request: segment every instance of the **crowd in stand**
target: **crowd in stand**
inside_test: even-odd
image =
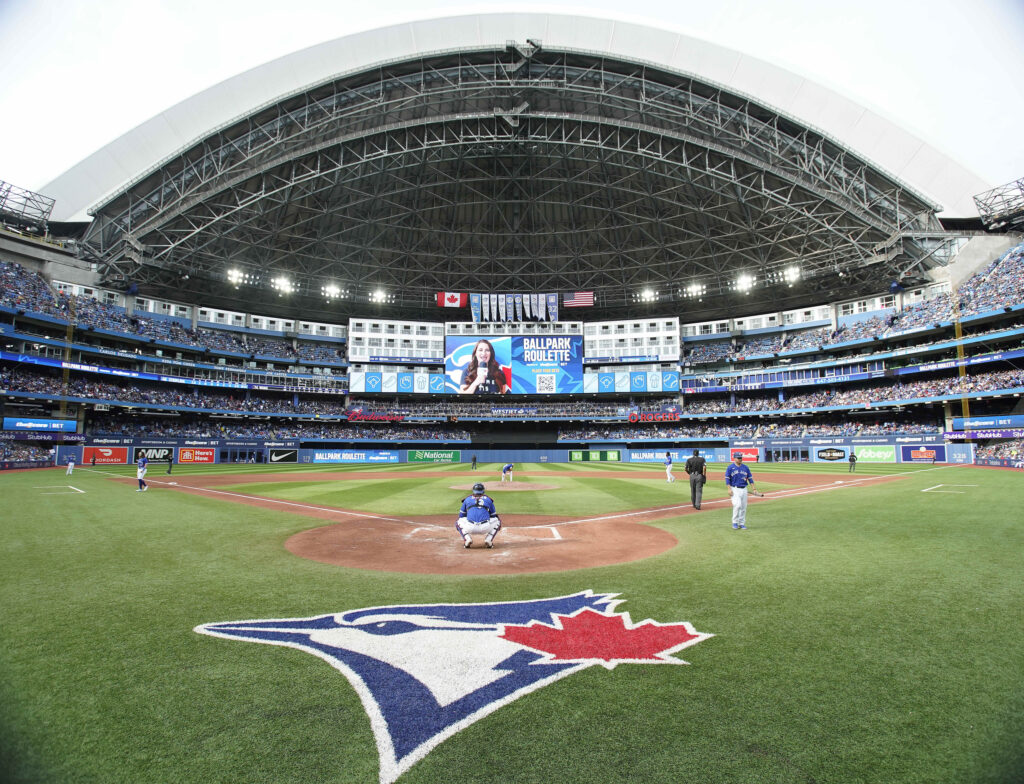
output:
[[[29,443],[4,440],[0,440],[0,461],[46,461],[50,459],[50,451],[51,447],[41,446]]]
[[[271,421],[258,422],[247,419],[233,420],[211,420],[198,417],[150,417],[103,414],[95,414],[85,431],[92,436],[111,436],[141,438],[237,439],[298,440],[322,439],[327,440],[366,440],[396,442],[413,441],[469,441],[471,435],[466,429],[442,424],[434,426],[400,425],[388,423],[362,424],[349,424],[342,422],[329,422],[275,423]]]
[[[73,320],[81,327],[106,330],[190,347],[195,349],[238,353],[246,356],[259,355],[291,362],[344,363],[344,352],[339,346],[302,341],[293,342],[282,339],[201,327],[193,330],[175,319],[152,318],[141,314],[128,315],[123,308],[85,296],[71,296],[63,292],[54,294],[42,277],[12,262],[0,261],[0,305],[46,314],[64,320]]]
[[[993,442],[977,448],[975,454],[976,458],[989,459],[996,459],[1019,460],[1024,456],[1024,439],[1011,439],[1001,441]]]
[[[758,426],[754,424],[735,425],[709,424],[654,424],[646,426],[607,424],[609,425],[588,425],[559,428],[558,441],[632,440],[637,441],[657,439],[706,438],[724,439],[729,438],[753,438]]]

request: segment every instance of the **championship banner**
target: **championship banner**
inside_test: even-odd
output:
[[[497,294],[491,293],[489,296],[491,308],[491,321],[498,321],[498,302],[499,298]]]
[[[533,318],[531,310],[531,300],[532,298],[530,294],[528,294],[523,296],[523,302],[524,314],[527,320],[532,320]]]
[[[472,293],[470,296],[470,300],[472,319],[475,323],[481,320],[481,293]]]
[[[514,294],[515,314],[515,320],[519,322],[523,320],[523,294]]]
[[[506,320],[510,321],[514,321],[514,298],[512,294],[505,294],[506,308],[507,318]]]
[[[533,303],[534,317],[539,321],[545,321],[545,296],[542,294],[533,294]]]
[[[549,293],[547,296],[547,302],[549,318],[551,322],[558,322],[558,295],[554,293]]]
[[[490,299],[487,293],[481,294],[482,308],[482,320],[488,323],[491,319],[491,314]]]
[[[496,295],[498,299],[498,312],[500,316],[499,320],[502,322],[506,321],[506,299],[505,295],[499,295]]]

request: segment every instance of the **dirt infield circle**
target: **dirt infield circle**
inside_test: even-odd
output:
[[[342,567],[385,572],[460,575],[495,575],[574,570],[625,563],[658,555],[679,545],[677,539],[667,531],[643,523],[697,512],[689,504],[688,485],[682,482],[679,503],[664,507],[620,512],[577,520],[551,517],[502,514],[503,526],[492,549],[485,549],[479,536],[472,549],[464,549],[451,515],[430,515],[402,518],[271,498],[252,493],[223,490],[217,486],[238,485],[240,476],[183,476],[175,482],[159,483],[182,492],[193,493],[246,505],[303,515],[328,522],[287,538],[283,546],[296,556]],[[866,478],[836,482],[817,475],[776,474],[772,480],[789,487],[764,499],[750,499],[753,504],[775,497],[876,483],[886,478]],[[289,473],[287,482],[329,481],[341,478],[381,478],[380,473]],[[246,475],[243,480],[257,490],[260,482],[282,482],[281,474]],[[703,503],[706,509],[729,507],[728,498]],[[517,483],[517,490],[559,489],[530,483]],[[573,472],[573,477],[603,478],[608,475],[601,472]],[[387,478],[423,478],[426,474],[388,473]],[[662,472],[651,472],[651,478],[663,478]],[[472,484],[452,489],[472,489]],[[488,491],[500,489],[497,482]]]

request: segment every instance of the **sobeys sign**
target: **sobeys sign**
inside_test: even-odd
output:
[[[878,445],[876,446],[862,446],[850,447],[854,450],[859,462],[888,463],[895,463],[896,459],[895,446],[889,445]]]
[[[448,463],[456,463],[461,461],[461,452],[458,450],[410,450],[406,453],[408,462],[425,462]]]

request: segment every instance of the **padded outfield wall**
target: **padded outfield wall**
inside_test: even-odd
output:
[[[470,463],[475,454],[479,463],[530,463],[625,462],[662,464],[667,451],[676,463],[685,462],[695,448],[711,463],[728,462],[734,452],[741,451],[746,459],[761,462],[846,462],[852,449],[861,463],[891,463],[934,462],[972,464],[974,445],[943,442],[942,436],[903,436],[885,437],[821,437],[778,439],[736,439],[709,446],[706,439],[693,439],[693,445],[640,444],[607,441],[576,445],[570,444],[544,449],[474,449],[471,443],[427,443],[388,448],[376,444],[354,445],[350,442],[319,442],[314,448],[296,440],[150,439],[114,438],[93,439],[82,445],[59,445],[56,460],[62,465],[72,453],[80,465],[90,465],[94,456],[98,465],[127,465],[135,462],[141,453],[157,464],[170,460],[177,464],[194,465],[242,462],[251,456],[259,463],[316,464]]]

